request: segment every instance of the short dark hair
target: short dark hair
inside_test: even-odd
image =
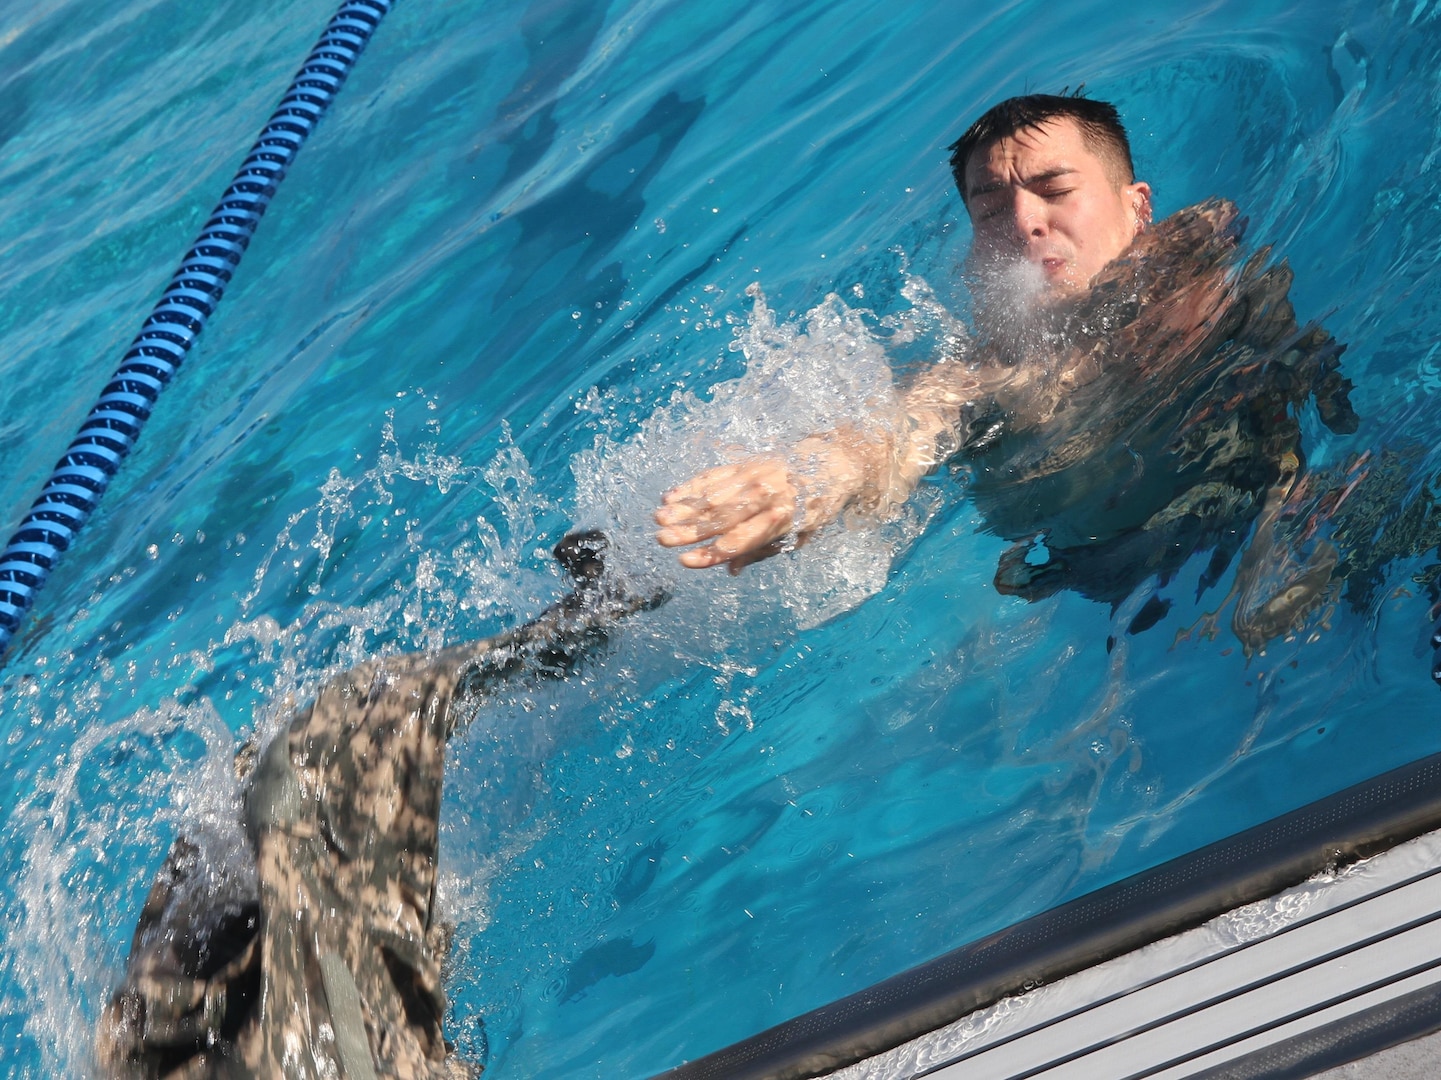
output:
[[[962,197],[966,201],[965,172],[968,161],[976,151],[1027,128],[1039,127],[1058,118],[1070,118],[1074,120],[1089,148],[1116,168],[1120,183],[1134,183],[1134,168],[1128,136],[1115,107],[1109,103],[1083,97],[1079,88],[1074,94],[1032,94],[1014,97],[1001,102],[984,113],[950,148],[950,165]]]

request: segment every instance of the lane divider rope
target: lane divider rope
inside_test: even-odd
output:
[[[62,552],[69,548],[133,446],[161,391],[170,383],[221,298],[288,167],[332,101],[379,24],[396,0],[344,0],[326,27],[139,332],[0,558],[0,656],[5,651]]]

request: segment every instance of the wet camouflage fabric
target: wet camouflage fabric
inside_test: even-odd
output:
[[[254,850],[259,896],[207,897],[186,886],[198,870],[198,850],[184,837],[176,841],[142,911],[124,984],[111,1001],[100,1026],[96,1055],[103,1074],[129,1078],[255,1077],[450,1080],[478,1075],[479,1069],[451,1055],[442,1033],[441,963],[447,951],[447,933],[433,917],[444,752],[463,699],[474,698],[498,682],[522,675],[565,675],[620,617],[660,601],[626,595],[603,580],[600,537],[588,535],[564,541],[556,553],[579,586],[570,596],[518,630],[430,655],[399,655],[371,661],[331,679],[262,753],[251,777],[246,802],[247,831]]]
[[[1355,612],[1367,611],[1385,582],[1385,567],[1394,562],[1428,555],[1432,558],[1408,579],[1435,605],[1441,601],[1441,478],[1422,478],[1426,449],[1412,444],[1358,455],[1343,464],[1313,473],[1308,488],[1309,504],[1297,520],[1302,522],[1322,516],[1341,555],[1339,575],[1345,577],[1342,597]]]
[[[1164,582],[1197,552],[1213,551],[1201,588],[1218,582],[1267,506],[1284,500],[1304,465],[1298,413],[1313,400],[1323,422],[1337,433],[1353,432],[1358,423],[1338,361],[1344,348],[1319,326],[1299,327],[1288,294],[1293,275],[1285,262],[1269,265],[1269,248],[1245,258],[1241,244],[1245,223],[1228,201],[1210,200],[1176,213],[1139,236],[1078,301],[1054,312],[1050,326],[1022,342],[993,341],[979,349],[979,365],[1000,372],[1026,365],[1044,374],[1013,389],[1003,383],[990,410],[963,417],[971,495],[990,531],[1017,543],[1000,561],[995,584],[1001,592],[1035,600],[1065,588],[1116,606],[1150,578]],[[1309,593],[1280,598],[1289,582],[1319,575],[1327,554],[1286,567],[1260,552],[1251,566],[1257,588],[1238,605],[1239,631],[1249,646],[1284,631],[1310,601]],[[1277,579],[1271,594],[1263,579]]]
[[[1441,617],[1441,486],[1436,475],[1426,476],[1427,449],[1412,443],[1356,454],[1336,465],[1301,476],[1274,523],[1274,548],[1282,552],[1312,547],[1312,562],[1331,571],[1324,589],[1325,614],[1340,601],[1359,614],[1368,614],[1387,599],[1423,595],[1429,603],[1430,619]],[[1432,635],[1432,676],[1441,683],[1441,629],[1439,625]],[[1404,578],[1392,572],[1398,564],[1422,562]]]

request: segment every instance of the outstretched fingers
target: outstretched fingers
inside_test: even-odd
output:
[[[793,513],[789,508],[773,507],[755,514],[715,538],[712,543],[683,552],[679,557],[682,565],[692,568],[704,568],[734,561],[743,564],[757,560],[749,556],[764,557],[761,553],[772,546],[791,531]]]
[[[661,546],[676,547],[714,541],[681,555],[682,565],[695,568],[714,566],[761,549],[793,531],[797,492],[784,463],[775,459],[754,459],[707,471],[666,493],[654,516],[660,528],[656,537]]]

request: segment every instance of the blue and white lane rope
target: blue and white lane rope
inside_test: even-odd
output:
[[[326,110],[394,0],[345,0],[331,19],[123,359],[0,558],[0,656],[4,652],[61,553],[70,546],[134,444],[161,391],[171,381],[217,305],[290,163]]]

